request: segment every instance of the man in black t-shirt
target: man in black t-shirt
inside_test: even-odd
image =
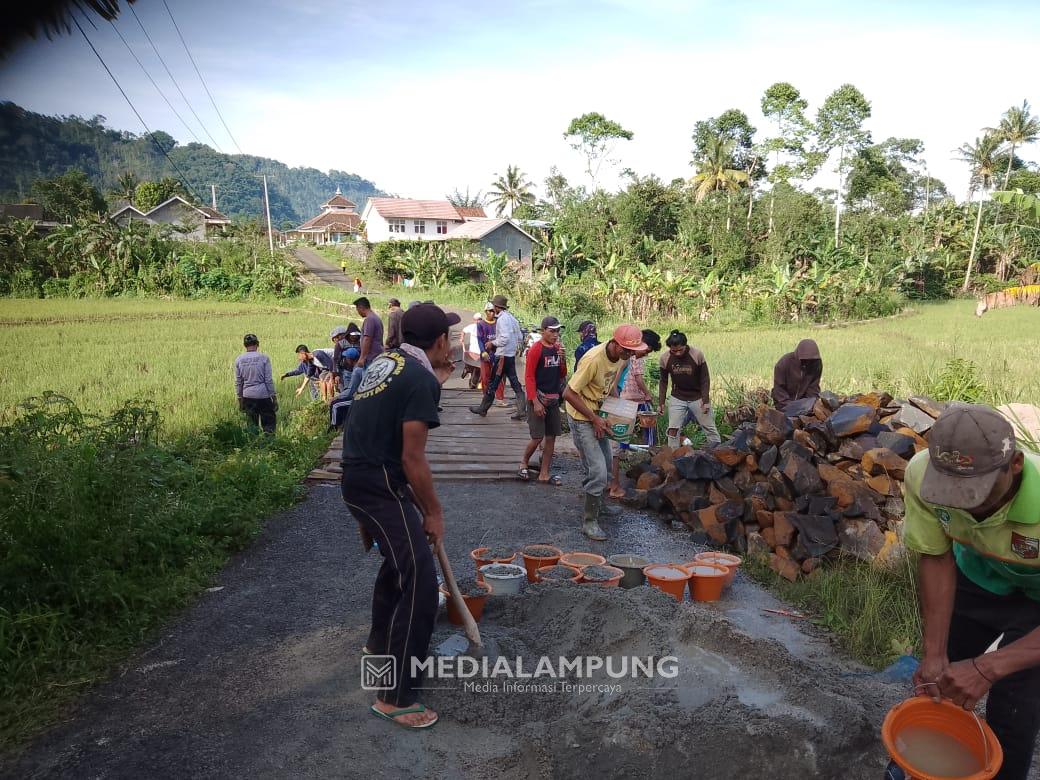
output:
[[[439,425],[438,407],[441,383],[452,373],[449,327],[460,320],[434,305],[422,304],[406,311],[402,318],[403,344],[372,359],[356,392],[344,435],[342,491],[345,502],[359,524],[368,549],[375,540],[384,559],[374,585],[371,628],[365,652],[395,658],[396,678],[393,689],[380,691],[371,712],[408,728],[427,728],[437,721],[437,715],[417,701],[415,689],[419,681],[411,672],[411,658],[426,659],[439,601],[436,572],[430,545],[443,537],[443,513],[435,491],[425,452],[428,430]]]

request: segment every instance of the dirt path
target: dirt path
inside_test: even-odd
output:
[[[333,286],[348,290],[353,290],[353,280],[349,279],[342,271],[331,264],[315,251],[306,247],[299,246],[292,249],[293,254],[307,270],[319,280]]]
[[[360,648],[367,636],[370,590],[379,558],[362,553],[336,485],[312,487],[308,500],[270,520],[258,541],[229,564],[209,591],[149,647],[88,696],[66,722],[38,740],[18,761],[0,765],[0,776],[128,778],[203,777],[577,777],[830,777],[877,778],[884,759],[876,737],[883,711],[901,692],[848,675],[855,667],[835,657],[825,641],[801,632],[791,621],[761,612],[777,602],[741,577],[725,600],[715,605],[678,604],[654,592],[542,586],[489,605],[481,629],[502,655],[676,655],[680,677],[650,684],[625,680],[620,691],[584,693],[476,693],[452,687],[427,693],[444,720],[430,733],[407,733],[368,714],[369,694],[359,690]],[[441,483],[449,530],[447,545],[457,572],[472,572],[468,551],[491,539],[516,545],[545,540],[567,549],[590,549],[578,532],[578,469],[571,463],[562,488],[506,483]],[[698,549],[688,530],[664,526],[657,517],[633,513],[606,524],[612,539],[598,548],[604,553],[635,552],[659,560],[686,560]],[[455,632],[442,616],[433,643]]]

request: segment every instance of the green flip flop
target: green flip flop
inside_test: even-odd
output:
[[[430,728],[438,722],[439,717],[427,723],[420,725],[411,725],[394,719],[401,715],[426,712],[426,707],[420,703],[410,707],[386,712],[381,711],[374,705],[370,708],[373,713],[380,718],[394,723],[404,728],[415,730]]]

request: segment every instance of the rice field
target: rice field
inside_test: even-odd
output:
[[[163,413],[166,434],[195,430],[235,416],[232,365],[246,331],[258,334],[262,350],[271,356],[276,377],[295,366],[294,346],[302,342],[311,347],[328,346],[331,327],[358,318],[328,316],[338,309],[305,298],[298,304],[267,304],[177,300],[0,300],[0,408],[7,408],[25,398],[50,390],[69,396],[85,410],[105,413],[130,398],[151,399]],[[770,386],[773,362],[805,336],[817,339],[825,360],[824,386],[840,392],[885,389],[903,395],[928,389],[950,359],[961,358],[977,364],[987,400],[1040,403],[1040,308],[1023,307],[992,311],[979,320],[970,300],[918,306],[913,314],[893,319],[834,328],[804,327],[721,329],[699,325],[686,329],[691,341],[705,352],[712,370],[715,401],[723,405],[731,390]],[[308,398],[293,399],[297,378],[278,383],[282,412],[307,404]],[[676,323],[639,323],[666,334]],[[317,296],[344,299],[337,291],[309,288]],[[374,305],[383,309],[384,295],[373,296]],[[524,312],[524,323],[544,313]],[[573,331],[564,336],[570,349],[576,337]],[[604,322],[599,331],[605,336],[611,324]]]

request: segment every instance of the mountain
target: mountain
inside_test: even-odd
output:
[[[28,196],[33,180],[60,175],[73,168],[81,168],[104,194],[115,188],[118,177],[130,171],[139,180],[156,180],[169,175],[183,182],[203,204],[210,204],[210,185],[217,185],[217,208],[230,217],[255,218],[263,215],[262,173],[267,175],[272,222],[277,225],[297,225],[319,212],[319,207],[338,189],[362,209],[370,196],[384,195],[372,182],[352,173],[330,170],[327,174],[313,168],[291,168],[276,160],[256,156],[220,153],[200,143],[178,144],[170,134],[158,130],[150,137],[108,128],[102,115],[87,119],[75,116],[51,117],[26,110],[10,102],[0,102],[0,202],[19,202]],[[174,165],[156,148],[156,143],[166,151]]]

